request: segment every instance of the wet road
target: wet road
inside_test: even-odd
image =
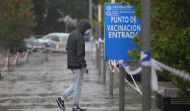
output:
[[[3,79],[0,80],[0,111],[62,111],[57,105],[55,101],[55,98],[61,95],[64,90],[73,82],[72,75],[71,71],[67,69],[66,62],[66,54],[53,53],[48,55],[48,60],[47,62],[44,54],[30,54],[29,58],[29,62],[18,66],[13,68],[13,71],[9,72],[2,72]],[[115,74],[114,81],[114,99],[109,99],[109,68],[107,68],[107,78],[106,85],[103,85],[102,78],[98,73],[98,71],[96,68],[96,63],[90,60],[90,56],[87,55],[86,59],[88,65],[89,73],[84,75],[84,81],[80,101],[80,106],[89,110],[87,111],[118,111],[119,107],[118,106],[119,101],[118,98],[119,86],[118,88],[119,80],[118,74]],[[141,98],[140,94],[127,85],[126,84],[125,97],[126,105],[125,107],[126,111],[141,111]],[[66,100],[65,104],[67,111],[71,111],[72,105],[72,96],[71,94],[67,100]]]

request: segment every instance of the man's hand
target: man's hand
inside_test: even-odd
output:
[[[84,73],[88,73],[88,69],[85,67],[83,67],[82,70]]]

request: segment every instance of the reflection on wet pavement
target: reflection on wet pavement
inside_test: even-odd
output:
[[[61,111],[55,102],[55,98],[61,95],[64,90],[71,84],[73,80],[71,71],[67,69],[66,60],[66,54],[53,53],[48,55],[48,62],[45,58],[45,55],[31,54],[30,53],[29,62],[25,64],[20,66],[15,66],[13,71],[9,72],[2,72],[3,79],[0,80],[0,111]],[[109,68],[107,68],[107,78],[106,85],[103,85],[102,78],[98,73],[95,62],[91,61],[87,55],[87,61],[89,73],[84,75],[84,81],[80,101],[80,106],[86,108],[90,111],[118,111],[119,107],[118,106],[119,101],[118,98],[119,86],[118,88],[119,81],[118,74],[115,74],[114,81],[114,99],[109,99],[109,79],[108,81],[109,73]],[[141,98],[140,94],[127,85],[126,84],[125,97],[126,111],[141,111]],[[67,111],[71,111],[72,105],[72,95],[66,99],[65,104]]]

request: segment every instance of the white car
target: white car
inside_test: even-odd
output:
[[[69,34],[70,33],[48,33],[50,34],[46,35],[43,37],[37,40],[40,42],[44,44],[52,49],[52,51],[65,52],[66,52],[66,47],[67,41]]]

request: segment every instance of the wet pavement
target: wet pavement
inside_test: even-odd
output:
[[[3,78],[0,81],[0,111],[62,111],[57,105],[55,101],[55,97],[61,96],[62,92],[66,90],[66,89],[73,81],[73,77],[71,71],[67,69],[66,60],[66,54],[61,53],[49,53],[47,62],[45,54],[30,54],[29,58],[29,62],[22,63],[21,65],[13,67],[11,72],[4,71],[2,74]],[[119,102],[118,98],[119,94],[119,86],[118,88],[119,80],[119,75],[115,73],[114,80],[114,98],[109,100],[109,69],[107,65],[106,84],[103,84],[102,77],[98,74],[98,70],[96,68],[96,63],[90,59],[88,54],[86,58],[88,66],[89,73],[84,75],[84,81],[80,99],[80,106],[89,110],[87,111],[118,111],[119,107]],[[142,107],[141,102],[141,95],[133,89],[130,86],[126,85],[125,94],[125,102],[126,106],[125,107],[126,111],[141,111]],[[66,109],[67,111],[71,111],[73,105],[72,104],[73,95],[70,95],[67,99],[65,103]],[[153,108],[155,105],[153,102],[152,104]]]

